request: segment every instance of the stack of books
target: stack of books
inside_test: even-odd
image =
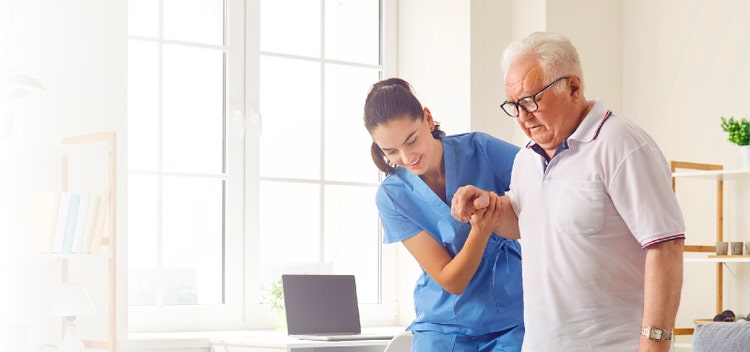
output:
[[[96,191],[87,193],[71,192],[50,192],[40,195],[36,202],[35,216],[39,226],[38,230],[42,239],[41,250],[56,253],[99,253],[105,234],[108,215],[109,193],[105,191]]]

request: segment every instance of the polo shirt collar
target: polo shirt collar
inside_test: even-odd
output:
[[[611,114],[611,111],[607,110],[604,105],[600,100],[596,99],[588,101],[593,104],[593,106],[576,130],[562,143],[567,145],[569,140],[577,141],[583,143],[591,142],[597,138],[601,129]]]
[[[566,139],[559,145],[554,155],[556,156],[563,151],[569,149],[569,140],[578,141],[584,143],[591,142],[597,138],[602,127],[611,114],[611,111],[607,110],[602,102],[598,99],[588,100],[592,104],[592,107],[576,130]],[[543,157],[546,166],[549,161],[544,150],[532,140],[527,143],[526,147],[532,150]]]

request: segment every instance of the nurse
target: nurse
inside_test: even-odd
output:
[[[415,319],[407,329],[414,333],[412,351],[520,351],[524,334],[520,246],[517,241],[504,239],[491,231],[499,224],[499,209],[492,203],[474,215],[469,223],[459,222],[452,217],[450,206],[453,195],[459,187],[469,184],[501,194],[509,189],[511,170],[518,147],[480,132],[447,135],[441,130],[428,109],[424,108],[413,93],[409,83],[399,78],[391,78],[375,83],[371,88],[365,102],[364,115],[365,126],[373,138],[371,153],[375,165],[387,175],[377,190],[376,202],[384,231],[384,243],[401,242],[423,269],[414,290]]]

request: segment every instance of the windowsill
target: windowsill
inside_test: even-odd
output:
[[[120,341],[120,350],[127,351],[155,350],[164,349],[174,350],[177,349],[209,349],[211,339],[224,338],[240,338],[248,335],[248,331],[195,331],[193,332],[173,332],[151,333],[133,333],[129,334],[128,338]]]
[[[134,333],[129,335],[127,339],[120,341],[120,350],[125,351],[164,350],[190,350],[203,349],[208,351],[211,346],[211,341],[224,340],[231,341],[235,344],[244,345],[245,341],[249,345],[254,345],[258,343],[265,345],[283,346],[290,342],[298,344],[303,342],[287,337],[286,333],[275,330],[239,330],[235,331],[206,331],[184,332],[144,333]],[[379,327],[369,328],[363,327],[363,331],[368,330],[374,332],[390,332],[396,334],[405,330],[405,327]]]

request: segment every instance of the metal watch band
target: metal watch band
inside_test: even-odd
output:
[[[656,341],[662,341],[671,340],[672,336],[672,332],[659,328],[649,327],[645,327],[641,329],[641,335],[651,340]]]

